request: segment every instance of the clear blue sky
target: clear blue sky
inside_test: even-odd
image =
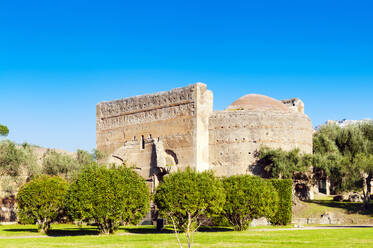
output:
[[[260,93],[279,99],[298,97],[305,102],[305,110],[315,126],[329,119],[355,119],[372,118],[373,100],[373,1],[265,1],[193,1],[109,1],[78,1],[35,1],[2,0],[0,4],[0,123],[7,125],[11,131],[9,138],[17,142],[25,141],[43,146],[74,150],[78,148],[89,150],[95,148],[95,105],[101,101],[166,90],[202,81],[215,93],[214,109],[223,109],[236,99],[247,93]]]

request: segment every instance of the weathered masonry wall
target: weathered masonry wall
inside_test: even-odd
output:
[[[143,168],[141,174],[151,174],[149,167],[152,162],[157,160],[155,152],[154,142],[160,141],[163,147],[165,158],[165,162],[173,163],[178,167],[183,167],[190,166],[199,169],[204,169],[208,163],[208,151],[206,156],[203,149],[208,150],[208,118],[212,110],[212,93],[207,90],[207,86],[200,83],[181,88],[177,88],[170,91],[147,95],[139,96],[107,102],[102,102],[97,105],[96,122],[96,144],[98,150],[103,151],[120,156],[129,163],[136,164],[137,167]]]
[[[292,111],[288,113],[265,112],[257,111],[217,111],[210,117],[209,124],[210,150],[210,168],[213,169],[218,176],[227,176],[244,173],[255,174],[252,167],[256,161],[255,153],[259,150],[261,146],[266,146],[272,148],[280,148],[287,150],[298,148],[305,153],[312,153],[312,124],[308,117],[302,113]]]
[[[233,103],[224,111],[213,112],[213,96],[205,84],[198,83],[183,88],[179,88],[164,92],[99,103],[97,107],[97,150],[108,152],[112,157],[110,162],[119,162],[124,159],[128,164],[135,165],[142,176],[152,182],[154,187],[164,174],[172,171],[168,165],[175,169],[182,169],[189,166],[200,171],[211,169],[219,176],[228,176],[238,174],[260,174],[260,166],[257,162],[257,153],[262,146],[287,150],[298,148],[303,153],[312,153],[312,124],[309,118],[304,113],[304,103],[298,98],[279,101],[265,96],[250,94],[242,97]]]

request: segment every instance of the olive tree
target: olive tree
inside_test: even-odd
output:
[[[259,152],[259,156],[260,162],[264,164],[264,170],[270,178],[287,179],[293,178],[295,174],[300,173],[305,173],[311,168],[312,164],[312,156],[307,154],[302,154],[299,149],[295,149],[290,151],[285,151],[280,148],[276,149],[272,149],[267,147],[261,147]]]
[[[43,166],[42,170],[44,174],[53,175],[57,175],[61,176],[70,181],[78,171],[79,169],[79,165],[78,161],[71,156],[70,155],[58,152],[52,149],[49,149],[45,154],[43,160]]]
[[[235,230],[241,231],[247,229],[253,219],[261,217],[266,217],[270,220],[276,214],[278,207],[278,203],[279,199],[277,191],[273,186],[271,182],[255,176],[243,175],[233,176],[223,179],[223,183],[226,195],[226,200],[223,209],[222,215],[234,226]]]
[[[356,158],[356,163],[358,167],[358,171],[360,171],[360,177],[363,178],[362,186],[363,196],[364,208],[367,209],[370,200],[371,190],[371,181],[373,177],[373,154],[365,155],[359,154]]]
[[[367,207],[370,196],[370,183],[373,176],[373,122],[365,122],[361,124],[350,125],[343,128],[330,124],[322,126],[313,136],[314,165],[314,169],[323,171],[330,180],[333,191],[337,193],[354,190],[363,191],[364,199],[364,206]]]
[[[98,226],[100,232],[104,234],[111,234],[115,232],[121,223],[130,224],[137,224],[149,210],[150,202],[150,193],[145,181],[142,177],[137,174],[131,169],[124,166],[108,168],[104,166],[92,165],[83,169],[69,188],[65,202],[68,215],[77,220],[94,220]]]
[[[193,235],[203,222],[201,218],[210,217],[214,214],[219,214],[222,210],[225,199],[224,188],[223,190],[222,183],[210,172],[205,172],[199,173],[189,168],[184,171],[180,171],[171,174],[165,177],[163,182],[159,186],[156,191],[155,198],[155,203],[159,211],[160,215],[166,217],[173,225],[176,237],[181,248],[182,245],[178,236],[178,230],[183,231],[187,237],[188,247],[191,247],[193,240]]]
[[[76,157],[77,163],[81,166],[85,166],[90,164],[94,162],[94,154],[92,154],[84,150],[78,149],[76,153]]]
[[[31,146],[26,143],[22,145],[17,145],[9,140],[5,140],[0,142],[0,168],[1,186],[4,192],[12,196],[24,182],[40,174],[40,168],[37,163],[37,159],[35,155]]]
[[[0,143],[0,176],[12,176],[14,177],[19,175],[21,171],[21,167],[24,162],[25,162],[25,155],[23,151],[16,146],[16,144],[10,141],[4,141]]]
[[[30,223],[37,223],[39,231],[45,233],[50,229],[50,225],[60,217],[63,216],[64,200],[68,187],[68,183],[63,179],[59,177],[53,177],[45,175],[37,177],[23,185],[18,192],[16,200],[18,208],[18,215],[21,222]]]

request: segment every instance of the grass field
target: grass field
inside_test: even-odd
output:
[[[178,247],[174,234],[172,232],[156,233],[153,227],[146,226],[142,227],[121,228],[116,235],[97,235],[97,231],[95,228],[87,227],[80,229],[72,225],[54,225],[52,230],[49,236],[43,236],[36,232],[35,226],[27,225],[11,225],[7,226],[0,226],[0,247],[4,248],[23,247],[145,247]],[[222,229],[206,229],[200,232],[196,233],[194,240],[194,247],[303,247],[365,247],[363,248],[373,247],[373,228],[332,229],[328,230],[283,230],[275,229],[272,231],[258,231],[254,229],[242,232],[235,232],[228,229],[220,228]]]
[[[370,203],[370,206],[367,211],[363,209],[363,203],[342,202],[338,202],[327,199],[316,199],[318,200],[309,201],[305,202],[305,201],[300,202],[295,206],[293,206],[293,218],[316,218],[320,217],[323,213],[331,213],[336,217],[334,218],[340,219],[342,223],[347,224],[373,224],[373,202]]]

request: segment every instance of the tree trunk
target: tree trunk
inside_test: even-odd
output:
[[[47,233],[50,228],[50,224],[47,219],[48,218],[45,218],[37,221],[38,225],[38,231],[41,233]]]
[[[110,232],[110,228],[109,230],[108,224],[106,220],[102,220],[103,222],[104,223],[100,223],[100,221],[96,220],[97,225],[98,223],[99,230],[101,234],[109,234]]]
[[[192,225],[191,227],[192,222],[190,213],[188,213],[188,223],[186,233],[188,244],[188,248],[191,248],[192,247],[191,240],[191,233]]]
[[[176,225],[176,224],[173,217],[171,216],[169,216],[172,221],[174,229],[175,234],[179,245],[181,247],[179,248],[183,248],[183,247],[178,236],[178,231]]]
[[[369,173],[365,180],[365,183],[366,189],[363,190],[364,196],[364,205],[363,203],[364,209],[368,209],[369,201],[370,201],[371,187],[371,181],[373,176],[372,173]]]

